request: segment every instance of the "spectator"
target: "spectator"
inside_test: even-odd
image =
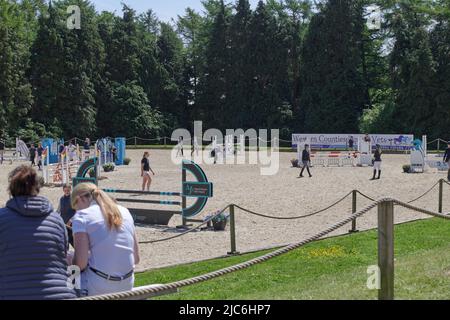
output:
[[[116,163],[117,157],[117,149],[114,144],[113,146],[112,144],[111,151],[113,163]]]
[[[1,138],[0,136],[0,164],[3,164],[4,157],[5,143]]]
[[[65,144],[60,144],[58,150],[58,162],[61,163],[62,163],[64,156],[66,153],[66,149],[64,145]]]
[[[75,211],[71,205],[71,193],[72,189],[70,185],[68,184],[67,184],[63,186],[63,191],[64,195],[60,198],[59,206],[57,211],[59,212],[66,226],[67,230],[69,243],[73,246],[72,221],[73,215],[74,217]]]
[[[37,150],[38,160],[38,168],[41,172],[42,168],[42,158],[44,151],[44,149],[41,143],[39,143],[38,146]],[[50,155],[45,155],[48,156]]]
[[[369,142],[370,143],[371,142],[371,138],[370,138],[369,134],[365,134],[364,139],[365,142]]]
[[[74,144],[72,140],[69,143],[68,147],[68,151],[69,161],[77,161],[78,157],[77,156],[77,148],[75,144]]]
[[[445,152],[443,161],[447,163],[448,167],[448,181],[450,181],[450,141],[448,141],[448,147]]]
[[[37,164],[35,162],[36,154],[36,149],[34,145],[35,144],[32,144],[30,145],[29,154],[32,168],[33,167]]]
[[[176,147],[177,148],[177,152],[176,156],[177,158],[180,154],[182,158],[184,156],[183,145],[183,138],[181,135],[178,140],[178,143]]]
[[[75,292],[67,286],[68,275],[66,258],[68,247],[68,242],[64,223],[58,213],[54,212],[51,204],[46,198],[38,196],[40,188],[36,171],[28,166],[22,165],[11,172],[9,176],[9,191],[11,198],[6,204],[5,208],[0,209],[0,300],[47,300],[76,298]]]
[[[139,252],[133,219],[128,209],[118,205],[104,192],[95,185],[90,183],[81,183],[74,188],[71,198],[72,207],[77,210],[72,223],[75,250],[73,262],[83,271],[81,275],[81,287],[84,295],[97,295],[132,290],[134,283],[134,266],[139,263]]]
[[[350,136],[348,142],[348,146],[350,151],[353,151],[354,149],[354,141],[353,136]]]
[[[84,160],[85,160],[89,159],[90,155],[90,151],[91,143],[89,138],[86,138],[83,146]]]

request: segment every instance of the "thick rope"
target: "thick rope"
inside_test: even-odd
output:
[[[347,218],[316,234],[302,241],[282,248],[275,251],[239,264],[224,268],[219,270],[195,277],[163,285],[153,288],[136,289],[132,291],[109,294],[82,298],[81,300],[119,300],[137,298],[141,296],[146,296],[160,292],[170,290],[174,290],[186,286],[195,284],[219,277],[220,276],[241,270],[260,263],[289,252],[321,238],[349,223],[353,220],[365,214],[382,202],[389,200],[390,199],[381,199],[375,202],[353,214]]]
[[[296,249],[321,238],[330,233],[340,228],[355,219],[362,216],[380,204],[386,202],[392,202],[403,207],[436,217],[450,220],[450,215],[445,215],[425,209],[416,207],[410,204],[391,198],[382,198],[353,214],[347,218],[316,234],[298,243],[292,244],[257,258],[252,259],[248,261],[199,276],[151,288],[146,287],[132,291],[109,294],[82,298],[81,300],[113,300],[134,299],[169,290],[174,290],[182,287],[199,283],[250,267],[286,253]]]
[[[414,202],[422,198],[433,190],[439,183],[439,180],[437,183],[433,185],[430,189],[420,196],[412,200],[407,202],[409,204]]]
[[[428,215],[436,217],[441,218],[448,220],[450,220],[450,213],[445,214],[439,213],[422,208],[417,207],[412,205],[411,204],[400,201],[401,200],[392,199],[392,200],[395,204],[411,210],[412,210]]]
[[[223,213],[224,211],[230,207],[230,204],[223,209],[214,215],[209,218],[199,225],[194,228],[188,230],[184,232],[177,234],[177,235],[161,239],[152,240],[146,241],[142,241],[138,243],[140,244],[145,244],[161,242],[171,240],[182,236],[197,230],[211,221],[216,217]]]
[[[373,202],[373,201],[377,201],[376,200],[359,191],[360,190],[357,190],[355,191],[363,197]]]
[[[347,198],[354,191],[351,191],[343,197],[327,207],[322,209],[305,215],[292,217],[279,217],[267,215],[255,212],[251,210],[242,207],[238,205],[234,204],[233,205],[243,211],[253,215],[265,218],[279,220],[293,220],[302,219],[313,216],[328,210],[337,205]],[[192,232],[197,230],[208,223],[214,218],[222,213],[231,206],[231,204],[220,211],[209,219],[194,228],[182,233],[166,238],[147,241],[142,241],[138,244],[147,244],[161,242],[171,240]],[[418,197],[405,203],[410,204],[422,198],[426,195],[430,193],[439,183],[439,181],[428,190],[424,193]],[[354,190],[363,197],[373,202],[377,200],[370,197],[358,190]],[[450,183],[444,180],[443,180],[446,184],[450,185]]]
[[[407,202],[408,203],[412,203],[416,201],[417,201],[422,198],[426,195],[430,193],[439,183],[439,181],[438,181],[428,190],[424,193],[418,197],[414,199]],[[375,201],[376,200],[372,198],[363,193],[358,190],[355,191],[363,197],[371,201]],[[448,184],[450,185],[449,182]]]
[[[237,205],[233,205],[237,208],[238,208],[243,211],[253,215],[266,218],[280,220],[290,220],[301,219],[313,216],[323,212],[335,206],[340,203],[344,200],[350,195],[351,195],[353,191],[351,191],[343,197],[337,201],[325,208],[305,215],[292,217],[283,217],[271,216],[255,212],[241,207]]]

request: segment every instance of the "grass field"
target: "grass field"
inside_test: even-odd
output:
[[[200,284],[183,288],[176,294],[164,296],[158,299],[212,299],[216,300],[239,299],[377,299],[377,291],[367,289],[366,284],[368,276],[367,271],[368,266],[377,264],[377,230],[322,240],[247,269]],[[395,226],[395,299],[450,299],[450,221],[439,219],[430,219]],[[166,283],[199,275],[254,258],[269,251],[255,253],[154,270],[136,275],[136,286],[158,283]]]

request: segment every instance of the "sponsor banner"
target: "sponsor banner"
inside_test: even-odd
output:
[[[313,149],[343,149],[348,148],[348,142],[351,136],[353,137],[354,143],[354,147],[356,150],[358,143],[358,139],[361,139],[365,136],[361,134],[292,134],[292,148],[296,151],[298,143],[309,143]],[[409,134],[371,134],[370,136],[373,150],[376,144],[379,144],[383,150],[390,150],[401,151],[413,149],[413,144],[414,136]]]

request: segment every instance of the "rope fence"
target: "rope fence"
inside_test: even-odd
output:
[[[193,228],[186,231],[170,237],[159,239],[138,242],[141,244],[149,244],[167,241],[180,237],[193,232],[201,228],[211,222],[215,218],[223,213],[228,209],[230,209],[230,218],[234,227],[234,208],[237,208],[246,213],[264,218],[278,220],[296,220],[308,218],[324,212],[336,206],[353,194],[352,208],[352,212],[356,212],[356,194],[358,194],[364,198],[372,202],[377,201],[358,190],[352,190],[344,196],[325,208],[307,214],[290,217],[275,216],[259,213],[242,207],[236,204],[231,204],[219,211],[214,215],[210,217],[202,223]],[[440,185],[438,208],[439,212],[442,212],[442,207],[443,191],[441,186],[445,183],[450,186],[450,183],[442,179],[437,182],[429,189],[418,197],[404,203],[410,204],[419,200],[428,194],[438,185]],[[232,241],[231,246],[232,250],[228,253],[236,254],[235,230],[232,230],[231,241]],[[356,232],[356,218],[352,224],[352,229],[348,232]]]
[[[249,210],[237,205],[233,204],[234,207],[238,208],[243,211],[256,216],[272,219],[281,220],[294,220],[301,219],[313,216],[328,210],[342,202],[344,200],[351,195],[353,191],[351,191],[343,197],[327,207],[322,209],[305,215],[290,217],[284,217],[272,216],[259,213]]]
[[[165,292],[173,292],[184,287],[197,284],[220,277],[224,275],[236,272],[264,262],[299,248],[314,241],[318,240],[366,214],[374,208],[378,207],[378,257],[381,279],[381,288],[378,295],[379,299],[384,299],[389,300],[394,298],[394,286],[393,275],[394,271],[393,228],[393,224],[394,204],[425,214],[435,217],[450,220],[450,216],[422,208],[414,206],[408,203],[392,198],[382,198],[353,213],[348,217],[319,232],[314,235],[296,243],[289,245],[258,257],[229,267],[224,268],[198,276],[166,284],[154,286],[149,286],[135,289],[131,291],[87,297],[79,300],[126,300],[147,299]]]
[[[210,217],[202,223],[193,228],[186,231],[173,236],[161,239],[152,240],[139,242],[139,244],[145,244],[161,242],[171,240],[182,236],[195,231],[199,229],[209,223],[215,218],[220,215],[230,207],[230,204],[223,209],[218,212],[214,215]]]

